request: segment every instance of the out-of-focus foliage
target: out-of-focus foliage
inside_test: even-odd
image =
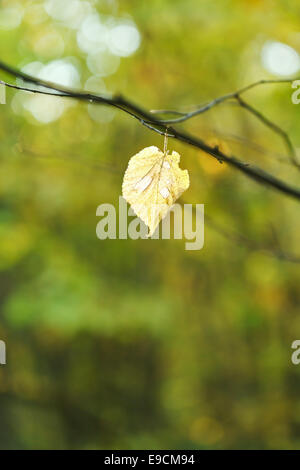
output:
[[[300,337],[300,265],[285,263],[223,237],[206,221],[204,249],[198,252],[184,251],[184,240],[100,240],[96,238],[96,207],[103,202],[118,203],[124,171],[130,156],[148,145],[163,146],[163,139],[120,111],[50,97],[46,99],[7,89],[7,105],[0,105],[1,170],[0,175],[0,336],[7,343],[7,365],[0,367],[0,448],[300,448],[300,368],[291,363],[291,342]],[[201,0],[104,0],[100,1],[2,0],[0,8],[0,59],[16,67],[79,87],[109,93],[120,92],[149,109],[186,109],[262,78],[276,78],[262,61],[262,49],[271,41],[287,44],[300,54],[300,6],[298,0]],[[299,204],[261,186],[194,149],[169,140],[169,148],[182,154],[182,167],[189,170],[191,182],[186,201],[205,204],[205,213],[227,228],[235,230],[265,246],[299,252]],[[281,139],[237,106],[223,105],[182,126],[207,141],[215,140],[231,152],[299,185],[299,173],[277,159],[286,152]],[[290,85],[274,85],[250,91],[247,99],[291,134],[295,146],[299,145],[300,108],[292,104]],[[258,144],[271,152],[257,152]],[[15,80],[0,72],[0,79]]]

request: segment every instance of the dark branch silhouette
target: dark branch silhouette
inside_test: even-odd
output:
[[[162,135],[167,134],[170,138],[174,138],[196,148],[217,159],[220,164],[224,162],[236,169],[257,182],[280,192],[295,199],[300,201],[300,188],[295,187],[258,167],[247,163],[233,156],[229,156],[225,154],[217,147],[210,146],[200,139],[180,130],[170,127],[170,123],[177,123],[185,121],[196,115],[209,109],[218,104],[230,99],[238,99],[241,94],[259,85],[274,83],[291,83],[291,80],[262,80],[243,88],[237,92],[228,94],[214,100],[202,108],[170,121],[161,120],[154,117],[152,113],[146,110],[120,95],[112,97],[101,96],[86,92],[69,89],[31,76],[15,69],[0,61],[0,70],[42,88],[32,89],[0,81],[3,85],[28,92],[37,93],[76,99],[92,103],[113,106],[123,111],[139,121],[143,125],[152,130]],[[46,89],[55,91],[55,93],[51,93]]]

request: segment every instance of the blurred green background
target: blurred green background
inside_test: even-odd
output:
[[[182,154],[181,167],[189,169],[191,184],[184,201],[205,204],[205,245],[202,251],[185,251],[184,240],[102,240],[96,238],[96,207],[103,202],[117,204],[128,159],[147,145],[163,146],[163,139],[120,111],[53,97],[44,97],[6,89],[7,105],[0,105],[0,338],[7,343],[7,364],[0,366],[0,449],[137,449],[300,448],[300,367],[291,363],[291,342],[300,337],[300,264],[285,262],[222,235],[211,222],[255,241],[257,246],[299,252],[299,203],[261,186],[197,150],[171,140],[168,147]],[[148,109],[188,109],[257,80],[300,75],[300,6],[298,0],[150,0],[74,0],[0,1],[0,59],[27,72],[66,85],[108,94],[120,92]],[[241,108],[227,103],[180,126],[209,142],[216,142],[228,151],[300,186],[299,174],[287,164],[282,140]],[[251,90],[246,99],[289,132],[294,144],[299,147],[300,108],[291,103],[291,85],[272,85]],[[0,78],[15,84],[15,80],[0,72]]]

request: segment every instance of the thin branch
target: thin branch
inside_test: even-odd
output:
[[[112,98],[93,94],[86,92],[73,90],[63,86],[58,85],[54,83],[34,77],[18,70],[0,61],[0,70],[4,71],[10,75],[38,86],[54,90],[59,93],[63,94],[64,97],[71,97],[79,100],[104,104],[112,106],[122,110],[135,117],[138,119],[139,116],[146,120],[148,120],[153,123],[157,122],[151,114],[129,101],[125,99],[120,95],[118,95]],[[31,91],[35,93],[42,93],[43,90],[30,89],[26,89],[26,91]],[[7,85],[3,80],[2,83]],[[25,91],[24,86],[23,89]]]
[[[264,124],[280,136],[281,136],[287,148],[290,159],[293,164],[300,170],[300,165],[296,157],[296,153],[291,141],[287,133],[277,125],[271,121],[267,118],[261,113],[239,96],[238,95],[237,100],[241,107],[245,109],[251,113],[256,117]]]
[[[279,163],[287,165],[295,164],[289,160],[287,160],[285,155],[277,152],[274,152],[250,140],[245,137],[233,134],[223,133],[215,129],[210,130],[213,132],[215,136],[226,141],[230,141],[236,143],[243,144],[244,148],[246,146],[250,148],[256,152],[277,160]]]
[[[180,116],[185,116],[186,114],[186,112],[180,111],[173,110],[175,111],[169,110],[157,110],[153,109],[155,110],[150,110],[151,113],[156,114],[172,114]]]
[[[230,93],[215,99],[208,103],[190,112],[186,112],[167,110],[152,110],[151,112],[155,114],[178,114],[180,117],[167,120],[161,120],[166,124],[175,124],[184,122],[211,109],[217,105],[233,99],[235,99],[240,106],[246,109],[259,119],[264,124],[276,133],[282,137],[287,148],[291,162],[300,170],[300,164],[297,160],[295,150],[287,133],[276,124],[271,121],[243,99],[242,99],[240,95],[259,85],[275,83],[292,83],[295,79],[292,80],[263,80],[242,88],[236,92]]]
[[[70,163],[75,164],[79,164],[91,170],[95,170],[101,172],[108,172],[115,175],[119,175],[122,174],[121,170],[114,166],[108,165],[104,163],[89,161],[88,162],[80,156],[75,154],[71,155],[66,155],[53,157],[53,155],[49,155],[44,153],[38,152],[35,149],[27,147],[21,147],[21,152],[24,152],[25,154],[38,160],[45,160],[45,159],[54,161]]]
[[[300,255],[299,255],[282,250],[280,247],[277,249],[273,249],[266,246],[262,245],[255,240],[249,238],[235,230],[230,229],[226,228],[218,222],[216,222],[214,218],[206,213],[205,214],[205,224],[210,226],[212,230],[213,230],[224,238],[231,243],[237,245],[244,246],[247,250],[252,251],[262,251],[265,255],[270,256],[280,261],[284,261],[296,264],[300,264]],[[181,204],[188,204],[189,211],[193,211],[192,206],[186,199],[181,197]],[[202,210],[196,207],[196,212],[199,212],[203,216]],[[272,227],[274,236],[274,228]]]
[[[168,124],[172,124],[181,123],[190,119],[211,109],[217,105],[232,99],[237,99],[241,95],[250,90],[261,85],[270,84],[274,84],[285,83],[283,84],[291,83],[298,79],[293,79],[266,80],[261,80],[244,87],[235,92],[229,93],[215,99],[200,107],[196,109],[186,113],[174,110],[163,110],[159,111],[153,110],[152,113],[156,113],[175,114],[180,113],[181,117],[168,120],[162,120],[163,123]]]
[[[168,126],[167,122],[153,118],[154,115],[120,95],[111,98],[80,91],[72,90],[28,75],[0,62],[0,69],[16,77],[39,86],[54,90],[66,98],[74,98],[83,101],[113,106],[125,112],[137,120],[143,125],[152,130],[162,135],[168,132],[168,136],[176,139],[189,145],[199,149],[215,158],[220,162],[224,162],[261,184],[272,188],[295,199],[300,200],[300,189],[293,186],[267,172],[256,166],[251,166],[235,157],[226,155],[217,147],[212,147],[208,145],[200,139]],[[213,101],[216,103],[223,101],[233,96],[244,92],[260,84],[284,82],[286,84],[290,80],[268,81],[263,80],[247,87],[233,94],[226,95]],[[15,85],[11,87],[25,91],[35,93],[50,94],[42,90],[28,89]],[[9,86],[6,82],[2,81],[2,84]]]
[[[211,216],[205,215],[205,221],[212,229],[218,233],[223,237],[232,243],[242,245],[246,247],[250,251],[261,251],[267,255],[277,259],[281,261],[284,261],[295,264],[300,264],[300,255],[295,254],[291,253],[285,251],[280,248],[276,250],[259,244],[255,240],[248,238],[236,231],[227,229],[214,220]]]

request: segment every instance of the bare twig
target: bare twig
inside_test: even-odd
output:
[[[260,244],[256,241],[247,237],[240,233],[234,230],[229,229],[222,226],[211,217],[206,214],[205,219],[206,223],[215,231],[223,237],[232,243],[242,245],[246,247],[250,251],[260,251],[267,255],[268,255],[281,261],[284,261],[296,264],[300,264],[300,255],[299,255],[285,251],[280,248],[276,250]]]
[[[167,114],[176,114],[180,113],[181,117],[168,120],[162,120],[166,124],[174,124],[183,122],[188,120],[211,109],[217,105],[232,99],[235,100],[241,95],[250,90],[261,85],[270,84],[277,84],[282,83],[286,84],[291,83],[298,79],[280,79],[278,80],[261,80],[244,87],[234,92],[226,94],[211,101],[204,105],[189,112],[183,112],[176,110],[153,110],[152,113]]]
[[[262,154],[271,158],[283,164],[290,165],[291,161],[286,159],[286,156],[283,154],[278,152],[274,152],[259,144],[250,140],[245,137],[233,134],[225,133],[218,131],[220,130],[212,129],[211,132],[217,137],[226,141],[230,141],[236,143],[242,144],[244,148],[245,147],[250,148],[256,152]]]
[[[271,121],[267,118],[261,113],[239,96],[238,95],[237,99],[241,107],[242,107],[251,113],[256,117],[264,124],[280,136],[281,136],[287,148],[290,159],[293,164],[300,170],[300,165],[296,158],[296,153],[291,141],[287,133],[277,125]]]
[[[226,227],[218,222],[210,214],[209,216],[206,211],[205,216],[205,224],[209,226],[214,231],[231,243],[235,245],[243,246],[250,251],[259,251],[268,256],[270,256],[280,261],[284,261],[296,264],[300,264],[300,255],[295,254],[288,251],[282,250],[277,240],[277,235],[274,231],[274,227],[272,227],[273,235],[276,239],[276,244],[278,245],[278,249],[274,249],[264,245],[248,237],[234,229],[230,229]],[[182,204],[187,204],[190,211],[193,211],[192,206],[186,199],[181,197]],[[203,216],[202,209],[196,208],[196,212],[201,212]]]
[[[280,247],[277,249],[273,249],[258,242],[244,235],[233,229],[226,228],[218,222],[216,222],[214,218],[206,214],[205,215],[205,221],[213,230],[224,238],[228,241],[236,245],[240,245],[246,247],[250,251],[259,251],[280,261],[284,261],[295,264],[300,264],[300,255],[295,254],[281,249]]]
[[[208,103],[196,109],[189,112],[184,112],[172,110],[153,110],[152,113],[157,114],[176,114],[181,117],[161,120],[166,124],[171,124],[182,123],[211,109],[217,105],[230,100],[236,100],[239,105],[249,111],[268,127],[283,138],[285,145],[286,145],[291,162],[300,170],[300,164],[297,160],[295,150],[287,133],[276,124],[267,118],[260,112],[241,98],[241,95],[253,88],[263,84],[286,83],[291,83],[296,79],[290,80],[262,80],[241,89],[236,92],[230,93],[215,99]]]

